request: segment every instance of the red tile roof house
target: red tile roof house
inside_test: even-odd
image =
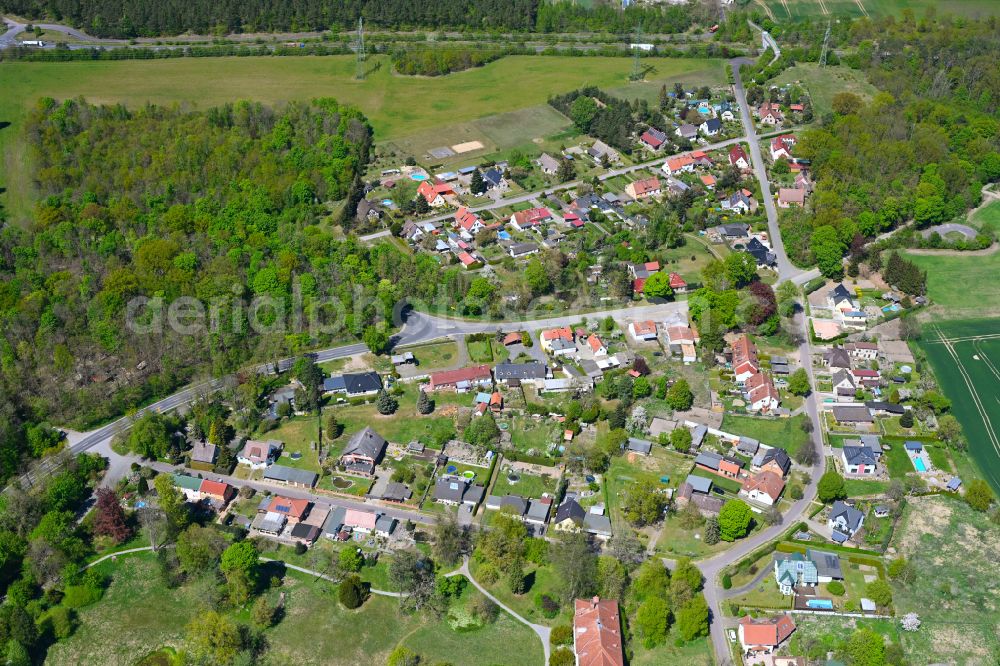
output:
[[[617,600],[601,600],[598,596],[588,600],[580,599],[575,600],[574,629],[574,650],[577,666],[625,666],[620,619]]]
[[[749,169],[751,165],[751,162],[744,148],[740,145],[736,145],[731,148],[729,152],[729,164],[737,167],[741,169]]]
[[[780,125],[784,120],[784,116],[780,109],[780,104],[765,102],[758,109],[758,115],[761,123],[769,125]]]
[[[447,205],[449,197],[454,197],[455,193],[451,185],[443,182],[432,182],[429,180],[423,180],[417,190],[417,193],[423,196],[427,202],[431,207],[441,207]]]
[[[522,341],[522,334],[519,332],[512,332],[505,335],[502,342],[503,346],[508,346],[516,344],[520,344]]]
[[[199,491],[202,496],[214,501],[219,502],[223,505],[227,504],[236,496],[237,492],[234,487],[224,482],[205,479],[202,482]]]
[[[487,384],[492,384],[492,374],[489,365],[479,365],[431,374],[428,389],[432,391],[444,389],[454,389],[461,392],[470,390],[474,387],[480,387]]]
[[[688,153],[674,158],[668,159],[660,169],[667,175],[673,175],[682,172],[690,172],[694,170],[695,165],[695,161]]]
[[[468,235],[470,238],[479,231],[486,227],[485,226],[479,216],[463,206],[458,209],[455,215],[455,221],[464,234]]]
[[[522,231],[540,226],[544,222],[550,221],[554,218],[548,208],[538,207],[515,212],[511,217],[510,222],[517,230]]]
[[[747,379],[744,385],[744,391],[748,401],[750,411],[767,412],[780,407],[780,395],[769,376],[759,372]]]
[[[651,320],[630,322],[628,329],[630,335],[634,340],[641,341],[655,341],[657,336],[657,330],[655,322]]]
[[[685,280],[678,274],[672,271],[669,275],[669,284],[675,293],[686,293],[688,286]]]
[[[761,504],[772,506],[777,503],[785,486],[782,476],[771,471],[763,471],[744,480],[739,495]]]
[[[757,356],[757,351],[753,343],[746,334],[740,334],[732,344],[732,364],[736,383],[741,386],[752,376],[759,372],[759,364]]]
[[[592,333],[587,339],[587,344],[594,356],[603,356],[607,355],[607,348],[598,336]]]
[[[738,636],[745,656],[753,655],[770,654],[794,632],[796,628],[794,620],[787,614],[771,618],[754,619],[749,616],[739,619]]]
[[[792,206],[804,206],[806,191],[800,188],[780,188],[777,203],[778,207],[783,208],[788,208]]]
[[[666,140],[666,134],[663,132],[654,128],[650,127],[647,131],[642,134],[640,138],[641,143],[653,151],[659,150],[663,145]]]
[[[772,138],[770,144],[770,148],[772,160],[785,159],[791,159],[792,155],[791,151],[797,141],[794,135],[788,134]]]
[[[298,499],[275,495],[265,511],[272,512],[284,515],[291,522],[298,522],[304,519],[308,512],[310,503],[307,499]]]
[[[630,183],[625,187],[625,192],[631,197],[636,200],[652,197],[657,197],[661,195],[661,188],[659,179],[655,176],[650,178],[637,180]]]
[[[700,178],[702,183],[709,189],[714,189],[717,181],[714,175],[710,174],[704,174],[700,176]]]
[[[540,335],[540,343],[543,350],[549,353],[552,348],[552,344],[555,340],[560,339],[568,343],[574,343],[574,333],[570,327],[563,327],[543,331]]]
[[[458,254],[457,257],[462,264],[467,268],[472,266],[477,263],[477,259],[473,255],[468,252],[463,251]]]

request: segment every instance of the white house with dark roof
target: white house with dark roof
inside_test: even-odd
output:
[[[247,440],[243,448],[237,457],[237,463],[247,465],[253,470],[263,469],[272,464],[280,454],[283,444],[282,442],[275,440],[266,440],[262,441],[254,440]]]
[[[838,499],[832,506],[827,523],[832,532],[832,537],[835,542],[842,543],[850,539],[862,527],[864,520],[864,513],[853,506]]]

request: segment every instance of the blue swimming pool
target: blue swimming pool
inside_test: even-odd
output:
[[[448,465],[446,468],[446,472],[450,474],[457,472],[458,468],[454,465]]]
[[[500,240],[510,240],[512,237],[509,232],[503,231],[498,231],[497,235]]]
[[[882,309],[885,312],[895,312],[901,310],[901,305],[893,303],[892,305],[883,306]]]
[[[414,173],[410,175],[411,179],[415,181],[423,181],[428,179],[428,175],[421,173]]]
[[[924,462],[921,457],[914,457],[913,462],[914,468],[919,472],[926,472],[927,470]]]
[[[811,599],[806,602],[807,607],[813,609],[833,610],[833,604],[832,600],[826,599]]]

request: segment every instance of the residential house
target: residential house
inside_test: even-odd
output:
[[[689,503],[694,504],[703,516],[717,516],[724,504],[724,499],[711,494],[712,481],[706,478],[688,474],[687,478],[678,488],[673,500],[679,506],[683,506]]]
[[[794,188],[783,188],[779,189],[777,204],[779,208],[789,208],[793,206],[797,206],[801,207],[804,205],[806,192],[804,189]]]
[[[258,507],[258,512],[273,512],[283,515],[289,522],[299,522],[304,520],[310,509],[310,501],[306,499],[299,499],[291,498],[279,495],[275,495],[265,504],[263,501]]]
[[[461,206],[455,214],[455,221],[465,238],[470,239],[477,233],[486,227],[480,217],[465,206]]]
[[[872,361],[877,359],[879,351],[879,347],[877,343],[861,341],[862,342],[853,342],[845,344],[844,348],[852,358],[868,361]]]
[[[529,500],[516,495],[507,495],[501,496],[495,495],[491,495],[486,498],[485,505],[487,509],[496,510],[503,510],[508,513],[523,520],[528,509],[529,504]]]
[[[731,147],[728,154],[729,164],[732,166],[736,166],[742,170],[747,170],[751,168],[751,161],[745,149],[740,143]]]
[[[456,256],[459,261],[464,267],[468,269],[477,263],[478,259],[472,253],[465,251],[461,251],[456,254]]]
[[[711,174],[703,174],[699,176],[702,183],[706,188],[713,191],[717,183],[717,180],[715,176]]]
[[[605,158],[610,162],[614,163],[620,161],[620,157],[617,151],[598,139],[587,151],[588,155],[599,165]]]
[[[659,151],[667,140],[667,134],[655,128],[651,127],[643,133],[640,138],[640,143],[652,151]]]
[[[879,439],[876,435],[864,435],[859,439],[845,440],[841,452],[841,461],[845,475],[860,476],[871,476],[877,474],[878,466],[882,451]]]
[[[606,347],[599,337],[595,334],[591,334],[586,339],[586,343],[590,351],[593,355],[595,357],[607,356],[608,352]]]
[[[404,503],[412,497],[412,491],[404,484],[399,482],[391,481],[386,484],[379,497],[381,500],[394,503]]]
[[[710,118],[701,123],[699,129],[701,133],[709,137],[718,135],[722,129],[721,121],[717,118]]]
[[[669,285],[675,294],[680,294],[687,293],[688,285],[684,279],[680,275],[675,272],[669,272]]]
[[[492,372],[488,365],[477,365],[454,370],[432,373],[428,386],[428,390],[432,391],[444,389],[453,389],[459,392],[466,392],[473,389],[492,385]]]
[[[874,423],[874,419],[868,409],[863,406],[838,405],[833,407],[832,411],[834,418],[838,423],[847,424],[870,424]]]
[[[775,552],[774,563],[774,577],[781,593],[785,596],[795,594],[795,588],[800,586],[807,587],[817,587],[819,580],[818,569],[814,562],[801,553],[784,554]]]
[[[591,599],[576,599],[574,604],[573,647],[576,658],[576,666],[624,666],[625,662],[618,604],[615,600],[601,600],[598,596]]]
[[[628,262],[627,267],[631,275],[635,279],[642,279],[647,278],[660,270],[660,262],[652,261],[641,264],[629,263]]]
[[[570,327],[562,327],[558,328],[545,330],[539,335],[541,348],[548,353],[555,355],[560,355],[553,346],[556,341],[560,341],[571,346],[574,352],[576,348],[574,344],[575,339],[573,331]]]
[[[695,346],[699,339],[695,331],[688,326],[672,325],[665,328],[666,345],[672,355],[680,355],[685,364],[690,364],[697,360]]]
[[[320,528],[306,523],[295,523],[288,532],[288,536],[293,540],[304,544],[308,546],[313,544],[318,538],[321,532]]]
[[[447,205],[455,198],[455,193],[451,185],[445,182],[435,181],[429,179],[421,182],[417,190],[417,194],[424,197],[429,206],[433,208],[439,208]]]
[[[560,161],[551,156],[546,153],[543,153],[536,162],[543,173],[547,175],[554,175],[558,172],[560,165]]]
[[[348,373],[332,376],[325,379],[322,387],[324,394],[343,394],[350,398],[368,396],[377,394],[382,388],[382,381],[380,375],[375,371],[360,373]]]
[[[546,365],[535,361],[525,363],[502,362],[493,369],[495,381],[499,384],[507,385],[515,380],[519,383],[523,384],[528,382],[532,382],[539,386],[545,380],[548,374],[548,369]]]
[[[539,246],[535,243],[528,242],[524,243],[513,243],[507,250],[511,258],[523,258],[535,254],[539,252]]]
[[[849,370],[839,369],[833,373],[831,381],[834,394],[840,398],[850,399],[854,399],[857,389],[857,384],[853,376]]]
[[[352,509],[346,509],[343,520],[343,527],[352,531],[364,534],[372,533],[375,530],[378,517],[376,512]]]
[[[827,302],[830,309],[840,312],[855,311],[858,307],[857,303],[849,290],[841,282],[827,293]]]
[[[655,322],[650,319],[645,321],[631,322],[628,327],[629,334],[634,340],[646,342],[655,341],[657,337],[657,331]]]
[[[777,261],[777,256],[757,238],[753,237],[746,245],[743,251],[753,256],[756,262],[759,267],[772,267],[776,265]]]
[[[370,222],[374,222],[381,218],[382,211],[379,205],[362,198],[358,203],[356,209],[356,220],[361,223]]]
[[[737,634],[743,653],[747,656],[768,655],[774,652],[795,631],[796,626],[790,615],[784,614],[780,616],[769,618],[753,618],[748,615],[739,620]]]
[[[667,160],[660,169],[668,176],[672,176],[682,172],[692,172],[695,167],[694,159],[688,154],[684,154]]]
[[[796,138],[791,134],[785,134],[771,139],[770,148],[772,160],[785,159],[792,159],[792,149],[796,143]]]
[[[721,204],[721,208],[725,211],[729,211],[735,214],[744,214],[750,211],[754,206],[755,202],[744,190],[740,190],[722,199]]]
[[[318,475],[308,470],[288,467],[281,465],[273,464],[265,469],[263,475],[263,480],[290,486],[304,488],[310,488],[314,487],[318,479]]]
[[[766,469],[744,480],[739,495],[757,503],[772,506],[777,503],[785,487],[785,482],[781,475]]]
[[[498,168],[494,167],[487,170],[483,173],[483,181],[487,188],[487,190],[494,189],[501,191],[508,189],[508,184],[501,171]]]
[[[275,440],[266,440],[262,441],[254,440],[247,440],[237,458],[238,463],[246,465],[255,470],[264,468],[272,464],[280,454],[283,444],[282,442]]]
[[[907,410],[901,405],[885,401],[866,401],[865,405],[874,416],[900,416]]]
[[[218,451],[216,446],[206,441],[201,441],[195,443],[191,451],[190,458],[191,463],[199,463],[203,465],[214,465],[218,455]]]
[[[744,462],[735,458],[725,457],[713,452],[704,451],[698,454],[694,461],[696,467],[729,478],[739,478],[744,475],[743,468]]]
[[[732,367],[737,385],[742,386],[752,376],[759,373],[760,369],[755,345],[745,333],[740,333],[731,345],[732,357]]]
[[[823,362],[825,366],[834,369],[851,369],[851,360],[850,355],[846,349],[841,347],[832,347],[823,353]]]
[[[536,525],[543,526],[548,522],[549,515],[551,508],[552,502],[551,498],[545,498],[528,500],[527,508],[523,516],[525,522],[531,523]]]
[[[684,139],[693,140],[698,137],[698,127],[689,123],[682,123],[675,131],[675,135]]]
[[[827,524],[832,531],[832,537],[835,542],[842,543],[848,540],[862,527],[864,520],[864,513],[853,506],[841,500],[837,500],[832,506]]]
[[[754,457],[760,448],[760,442],[752,437],[740,436],[736,448],[737,452],[742,455],[750,457]]]
[[[366,427],[352,435],[345,446],[340,458],[340,463],[347,471],[367,475],[373,475],[376,467],[381,461],[387,447],[387,441],[369,426]]]
[[[395,518],[387,515],[379,515],[376,520],[374,531],[375,535],[380,537],[389,538],[395,529],[398,522]]]
[[[235,498],[237,491],[234,487],[225,482],[203,479],[199,489],[202,498],[221,506],[228,504],[231,500]]]
[[[566,497],[563,503],[558,506],[552,522],[553,529],[560,531],[583,531],[593,535],[603,540],[609,538],[612,534],[612,528],[610,520],[598,507],[594,507],[590,510],[585,509],[579,504],[575,497]]]
[[[751,411],[766,412],[776,409],[780,406],[780,395],[769,376],[759,372],[750,376],[744,384],[744,393],[748,402],[748,406]]]
[[[182,493],[187,501],[192,502],[197,502],[201,500],[200,488],[201,488],[202,479],[188,475],[178,474],[172,475],[174,486]]]
[[[836,580],[843,580],[844,577],[840,563],[839,556],[835,554],[810,548],[806,552],[806,557],[815,564],[817,571],[817,578],[819,583],[826,583]]]
[[[857,383],[869,388],[878,387],[881,382],[881,378],[880,373],[876,370],[860,368],[852,368],[851,373]]]
[[[545,222],[551,221],[553,217],[550,211],[544,207],[535,207],[515,212],[510,219],[511,225],[520,231],[524,231],[539,227]]]
[[[783,476],[787,475],[791,467],[791,460],[786,450],[780,447],[773,446],[771,447],[761,447],[761,449],[754,457],[751,463],[751,469],[755,471],[765,471],[770,470]]]
[[[625,192],[635,200],[639,200],[651,197],[659,197],[661,194],[660,180],[654,176],[653,177],[634,181],[625,186]]]
[[[758,107],[757,112],[759,119],[762,124],[775,126],[780,124],[785,120],[779,104],[775,103],[765,102]]]
[[[474,507],[482,501],[485,490],[481,484],[473,484],[463,477],[448,475],[439,476],[435,483],[433,493],[433,501],[454,506],[464,505]]]

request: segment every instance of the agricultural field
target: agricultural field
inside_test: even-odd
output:
[[[591,84],[603,87],[625,84],[632,63],[627,58],[517,56],[504,58],[483,67],[439,77],[404,77],[393,75],[385,57],[373,57],[373,70],[365,81],[354,80],[355,56],[317,57],[182,58],[162,60],[48,63],[30,62],[5,64],[4,95],[0,97],[0,119],[11,124],[0,131],[0,149],[4,154],[0,183],[9,190],[9,207],[17,219],[30,211],[29,159],[19,135],[27,112],[40,97],[70,98],[84,95],[94,103],[122,103],[133,108],[149,102],[161,104],[179,103],[203,108],[247,98],[275,105],[291,100],[329,96],[357,105],[371,121],[377,141],[395,140],[473,120],[544,105],[550,95]],[[656,71],[645,81],[628,87],[637,96],[657,94],[661,86],[679,80],[710,85],[724,81],[724,69],[720,59],[649,59]],[[496,146],[529,142],[537,136],[534,130],[518,135],[519,117],[495,119],[484,126],[481,141],[492,141]],[[550,118],[545,127],[556,129],[550,113],[538,111]]]
[[[994,15],[1000,12],[1000,6],[991,0],[950,0],[946,3],[942,3],[938,0],[761,0],[754,6],[763,6],[769,17],[777,21],[791,19],[795,20],[808,18],[817,19],[840,17],[859,17],[898,16],[906,9],[912,10],[915,16],[922,16],[928,8],[933,8],[939,13],[948,13],[971,17]]]
[[[990,663],[1000,649],[1000,590],[995,583],[996,553],[1000,551],[1000,529],[983,514],[974,511],[958,499],[946,496],[928,496],[910,499],[891,544],[910,561],[917,573],[917,581],[910,585],[894,585],[894,599],[898,615],[917,612],[923,624],[917,633],[899,632],[907,657],[915,661],[933,653],[938,662],[960,664]]]
[[[503,613],[494,624],[480,629],[456,631],[449,626],[448,618],[436,619],[428,615],[405,616],[398,611],[396,599],[374,596],[357,611],[347,611],[336,601],[336,586],[298,574],[285,576],[281,589],[286,594],[286,614],[279,624],[266,632],[269,663],[330,664],[382,663],[399,642],[423,654],[432,664],[441,660],[467,664],[505,664],[516,666],[542,663],[541,645],[530,630]],[[172,590],[164,587],[153,557],[145,554],[123,557],[115,564],[100,565],[115,577],[103,600],[79,611],[80,625],[72,637],[50,647],[46,664],[116,663],[133,664],[145,655],[164,646],[182,648],[186,624],[204,607],[204,600],[212,595],[205,586],[215,586],[215,578],[192,582]],[[504,648],[512,643],[519,646],[518,651]],[[317,631],[317,618],[323,618],[321,631]]]
[[[1000,251],[987,254],[963,256],[952,254],[927,254],[905,253],[906,258],[917,264],[919,268],[927,272],[927,291],[938,317],[967,317],[1000,316],[1000,290],[995,288],[995,277],[1000,269]]]
[[[1000,391],[1000,319],[943,322],[925,325],[920,347],[924,350],[945,395],[952,400],[952,410],[962,425],[969,447],[969,454],[984,477],[996,491],[1000,493],[1000,412],[996,401]]]
[[[867,80],[863,72],[844,66],[829,66],[821,68],[815,63],[800,63],[782,72],[773,82],[778,85],[798,83],[808,91],[814,105],[816,118],[832,111],[832,99],[835,94],[843,92],[855,93],[865,99],[869,98],[877,91]]]

